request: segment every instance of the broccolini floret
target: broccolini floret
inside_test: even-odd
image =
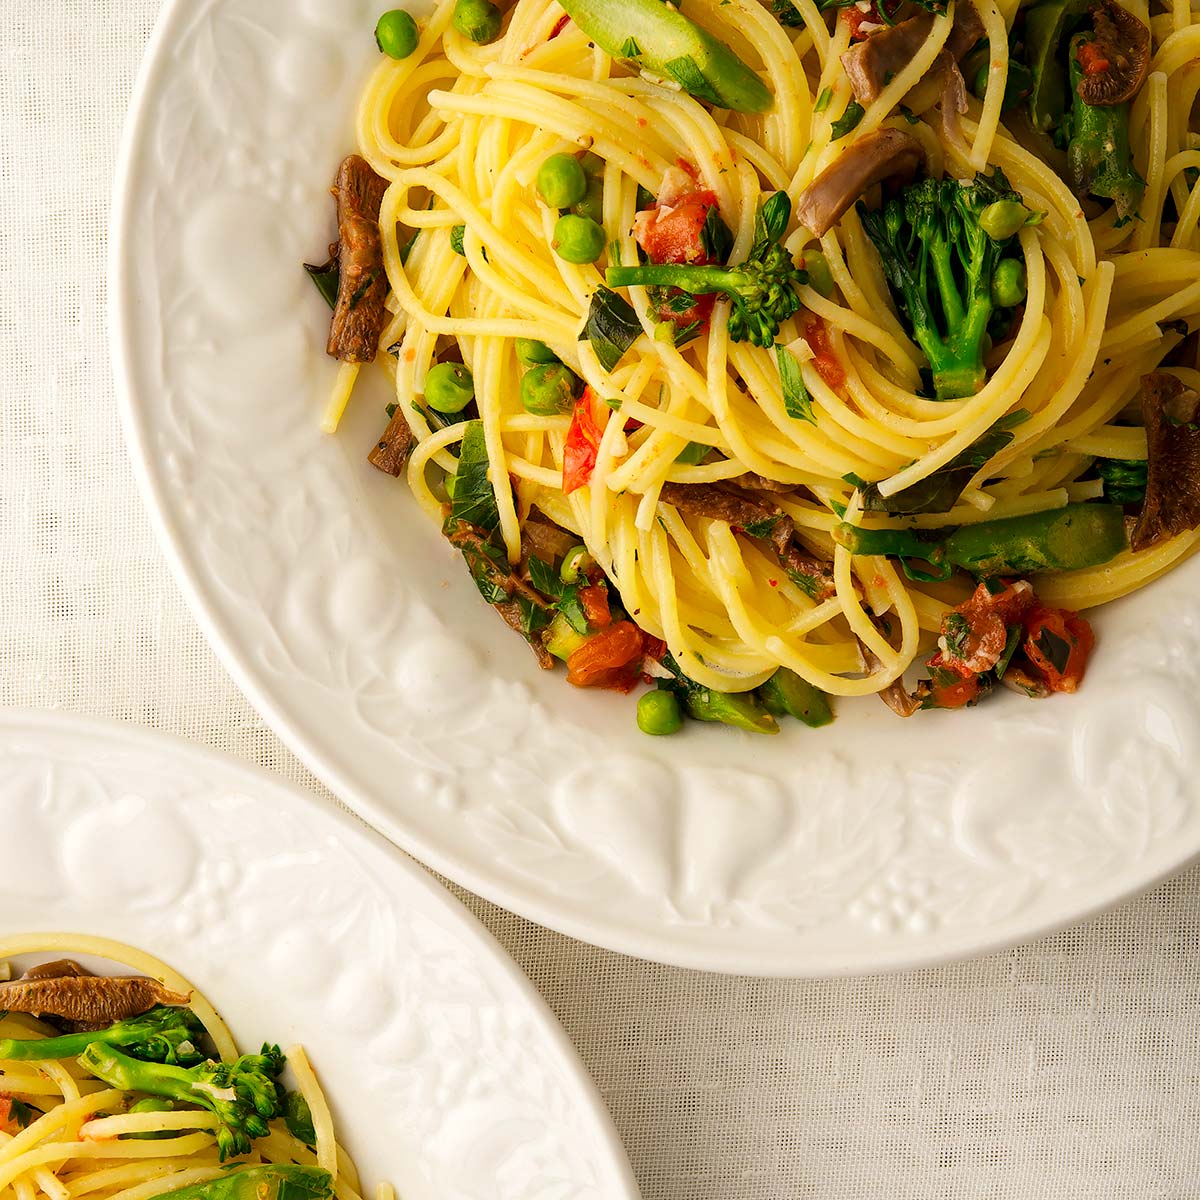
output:
[[[745,262],[730,266],[668,263],[608,268],[605,282],[611,287],[644,286],[674,287],[693,296],[722,293],[734,303],[727,322],[731,341],[748,341],[763,348],[773,345],[781,323],[796,313],[800,305],[798,287],[808,282],[807,273],[794,262],[790,254],[779,244],[791,215],[791,204],[786,192],[775,192],[764,204],[758,220],[758,234]]]
[[[158,1005],[141,1014],[116,1022],[104,1030],[73,1033],[42,1039],[0,1039],[0,1060],[31,1061],[76,1057],[93,1044],[119,1047],[134,1058],[188,1067],[203,1060],[205,1056],[198,1044],[204,1028],[193,1012],[185,1007]]]
[[[263,1045],[260,1054],[244,1055],[232,1062],[203,1061],[189,1068],[138,1060],[100,1042],[94,1042],[79,1056],[80,1065],[111,1086],[190,1103],[212,1111],[220,1121],[216,1136],[220,1159],[249,1152],[253,1139],[268,1135],[268,1121],[282,1114],[284,1094],[277,1080],[286,1062],[278,1046]]]
[[[989,323],[998,304],[1009,308],[1023,298],[1023,280],[996,279],[1001,262],[1015,259],[1014,237],[1021,226],[1035,219],[998,167],[991,176],[980,173],[971,181],[925,179],[905,187],[878,210],[870,210],[860,201],[857,208],[864,226],[881,257],[884,273],[910,330],[929,361],[936,397],[949,400],[976,394],[987,377],[983,361]]]

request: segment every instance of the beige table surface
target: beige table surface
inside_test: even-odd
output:
[[[465,898],[532,977],[566,1027],[609,1103],[648,1200],[927,1200],[983,1197],[1010,1200],[1200,1198],[1200,870],[1194,870],[1098,921],[982,961],[896,976],[814,983],[719,977],[647,964],[573,942],[471,897]],[[86,712],[161,728],[232,752],[322,792],[234,688],[192,621],[152,538],[119,432],[104,330],[104,261],[110,181],[123,112],[160,0],[0,0],[0,703]]]

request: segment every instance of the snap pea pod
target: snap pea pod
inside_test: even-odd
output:
[[[1121,506],[1109,504],[1079,503],[1052,510],[958,527],[953,530],[865,529],[842,523],[834,529],[834,539],[856,555],[883,555],[922,560],[943,571],[943,578],[956,566],[978,576],[1021,575],[1082,569],[1105,564],[1129,545]]]
[[[772,107],[773,97],[760,78],[723,42],[660,0],[563,0],[562,7],[586,35],[611,57],[628,60],[657,75],[674,80],[690,94],[723,108],[749,113],[765,112]]]
[[[814,728],[829,724],[833,719],[828,696],[790,669],[781,667],[772,677],[759,687],[758,692],[764,706],[768,712],[776,716],[791,716]]]

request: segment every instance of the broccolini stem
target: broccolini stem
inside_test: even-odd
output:
[[[752,284],[749,276],[735,268],[713,266],[665,263],[615,267],[607,269],[605,277],[609,287],[646,286],[672,286],[694,295],[721,292],[732,294],[739,288]]]

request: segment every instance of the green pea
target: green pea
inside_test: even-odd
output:
[[[375,31],[375,38],[380,51],[390,57],[399,60],[410,56],[417,48],[419,41],[419,30],[413,17],[405,9],[394,9],[384,13],[378,20]]]
[[[557,153],[548,157],[538,170],[536,184],[538,193],[546,204],[553,208],[569,208],[584,199],[588,186],[588,179],[578,159],[567,153]]]
[[[672,692],[663,689],[644,693],[639,699],[637,705],[637,723],[640,730],[648,735],[661,736],[674,734],[682,728],[683,720],[681,708],[678,700]]]
[[[468,367],[459,362],[446,362],[434,365],[426,375],[424,392],[425,398],[430,407],[440,413],[459,413],[474,397],[473,375]]]
[[[577,582],[582,574],[586,574],[586,570],[591,564],[590,555],[585,545],[580,544],[570,549],[564,557],[560,570],[560,578],[564,584],[573,584]]]
[[[452,21],[454,27],[461,35],[478,44],[485,44],[494,41],[500,34],[502,18],[499,8],[487,0],[456,0]]]
[[[542,342],[535,339],[517,338],[515,348],[518,361],[523,365],[529,367],[560,362],[557,355]]]
[[[822,251],[814,249],[807,249],[803,252],[801,265],[808,275],[808,282],[818,294],[827,299],[831,297],[835,286],[831,271],[826,257]]]
[[[998,200],[985,207],[979,217],[979,225],[984,232],[995,241],[1002,241],[1016,234],[1026,223],[1030,216],[1029,210],[1020,202],[1011,200]]]
[[[533,415],[546,416],[562,415],[572,410],[574,401],[577,379],[573,372],[561,363],[536,366],[525,373],[521,381],[520,396],[524,408]]]
[[[1027,294],[1026,268],[1023,259],[1015,258],[1005,258],[997,266],[993,274],[991,289],[992,300],[995,305],[1003,308],[1012,307],[1024,301]]]
[[[585,195],[573,205],[572,210],[576,215],[588,218],[598,223],[603,221],[603,184],[599,178],[588,176]]]
[[[606,238],[604,228],[593,219],[572,214],[567,214],[560,217],[554,225],[553,247],[558,256],[568,262],[579,265],[593,263],[598,260],[605,248]]]

